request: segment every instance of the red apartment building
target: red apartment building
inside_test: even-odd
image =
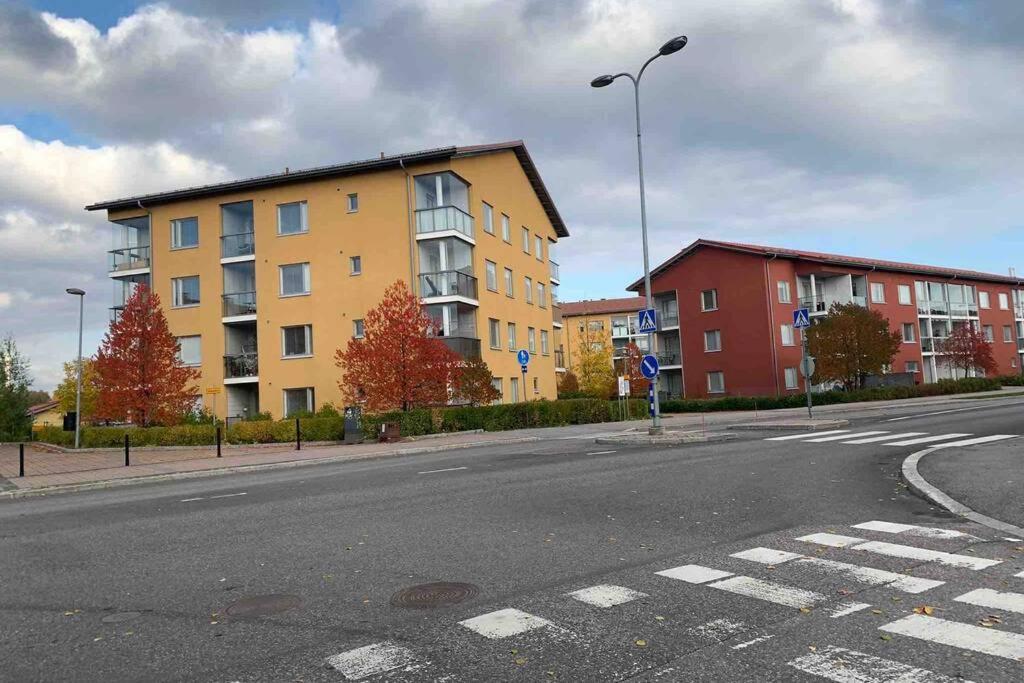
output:
[[[662,310],[678,310],[678,327],[657,334],[657,353],[675,355],[676,348],[681,362],[661,372],[661,391],[670,396],[774,395],[802,391],[798,368],[801,355],[801,337],[792,327],[792,312],[797,307],[809,307],[812,319],[825,315],[833,302],[853,302],[881,312],[904,339],[891,371],[913,373],[917,382],[930,382],[952,375],[935,350],[937,341],[959,325],[974,324],[991,340],[999,374],[1019,374],[1024,356],[1024,279],[972,271],[699,239],[651,271],[655,305]],[[643,280],[638,280],[626,289],[643,294]]]

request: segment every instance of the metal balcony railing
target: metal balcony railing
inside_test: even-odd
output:
[[[241,233],[228,234],[221,237],[221,258],[227,258],[254,255],[254,232],[243,232]]]
[[[241,292],[224,294],[222,298],[222,316],[227,317],[249,315],[255,315],[256,311],[256,291],[250,291],[248,292]]]
[[[258,376],[258,363],[257,354],[254,352],[224,356],[224,370],[225,378],[231,379],[233,378],[254,377]]]
[[[481,342],[478,338],[455,336],[448,336],[440,338],[449,348],[465,358],[479,358],[481,353]]]
[[[420,234],[452,230],[457,231],[471,238],[474,238],[474,220],[470,214],[456,206],[447,205],[431,208],[416,210],[416,231]]]
[[[116,322],[119,318],[124,309],[124,305],[115,305],[110,308],[110,322]]]
[[[558,263],[549,259],[550,271],[550,278],[554,280],[560,280],[560,271]]]
[[[668,311],[658,310],[658,319],[659,327],[663,328],[666,327],[674,327],[679,325],[679,317],[677,311]]]
[[[657,358],[659,365],[664,366],[680,365],[680,358],[679,353],[663,352],[657,354]]]
[[[807,308],[816,313],[827,313],[833,304],[837,303],[841,305],[846,304],[853,303],[864,308],[867,304],[865,296],[854,295],[843,297],[802,297],[798,299],[798,305],[803,308]]]
[[[420,289],[421,297],[426,298],[444,296],[462,296],[474,300],[478,299],[478,278],[460,271],[450,270],[425,273],[420,274]]]
[[[110,272],[124,271],[150,267],[150,246],[147,245],[143,246],[136,246],[114,249],[108,252],[109,258],[109,268]]]

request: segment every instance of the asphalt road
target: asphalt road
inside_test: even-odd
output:
[[[591,439],[555,438],[539,442],[302,468],[7,502],[0,512],[0,680],[336,681],[365,676],[367,680],[894,680],[897,675],[964,677],[977,681],[1019,681],[1024,673],[1024,596],[998,596],[999,609],[974,603],[992,600],[990,591],[1024,593],[1024,546],[977,525],[961,523],[907,492],[898,480],[899,463],[922,445],[890,446],[884,440],[936,437],[943,443],[989,435],[1020,433],[1021,401],[965,401],[964,409],[900,420],[868,412],[833,441],[771,440],[785,433],[746,433],[739,441],[665,449],[596,446]],[[469,597],[458,603],[424,610],[390,604],[401,589],[437,581],[470,583]],[[878,520],[944,530],[939,535],[915,528],[855,525]],[[920,584],[849,567],[849,563],[928,581]],[[966,448],[973,453],[1018,442],[1014,439]],[[597,587],[577,597],[616,605],[602,608],[566,594]],[[981,568],[969,565],[984,558],[1001,561]],[[913,607],[937,607],[929,618]],[[879,437],[882,442],[843,443]]]

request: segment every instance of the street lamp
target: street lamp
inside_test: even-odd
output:
[[[649,262],[649,255],[646,218],[646,203],[644,185],[639,90],[640,79],[649,64],[659,57],[669,55],[679,51],[687,44],[687,36],[678,36],[663,44],[657,53],[648,59],[643,65],[636,76],[625,72],[613,75],[608,74],[599,76],[591,81],[591,86],[595,88],[606,87],[619,77],[628,77],[634,85],[639,178],[644,274],[646,305],[648,309],[653,308]],[[653,388],[653,415],[650,433],[655,434],[661,432],[660,404],[658,394],[658,375],[652,380]],[[648,353],[654,350],[654,332],[648,332]]]
[[[82,347],[83,325],[84,299],[86,292],[78,288],[67,288],[66,293],[79,297],[79,302],[80,306],[79,315],[78,351],[77,366],[76,410],[75,421],[75,447],[77,450],[80,446],[81,397],[82,389]]]

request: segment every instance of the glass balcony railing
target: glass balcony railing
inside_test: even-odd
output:
[[[445,336],[440,339],[451,349],[465,358],[479,358],[481,353],[481,342],[478,338],[458,336]]]
[[[250,315],[255,315],[256,311],[256,291],[250,291],[248,292],[241,292],[224,294],[222,298],[222,315],[226,317]]]
[[[478,288],[477,277],[458,271],[451,270],[426,273],[420,274],[420,291],[421,297],[426,298],[444,296],[462,296],[474,300],[478,299]]]
[[[221,236],[221,258],[229,258],[254,255],[254,232],[243,232],[241,233],[229,234]]]
[[[550,270],[550,278],[554,280],[560,280],[560,272],[559,265],[557,262],[549,260]]]
[[[949,303],[949,314],[954,317],[978,317],[978,307],[976,303]]]
[[[257,355],[254,351],[253,353],[244,353],[224,356],[224,374],[226,379],[249,377],[254,377],[258,376],[258,364]]]
[[[416,209],[416,229],[419,234],[453,230],[461,233],[471,238],[474,236],[474,223],[473,218],[470,214],[458,207],[449,205],[425,209]]]
[[[109,258],[109,268],[110,272],[124,271],[146,268],[150,268],[150,245],[140,246],[124,247],[112,250],[108,252]]]

